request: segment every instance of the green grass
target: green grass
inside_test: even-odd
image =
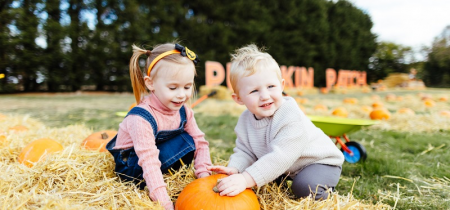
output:
[[[450,180],[439,181],[439,179],[450,178],[450,153],[449,149],[450,131],[435,132],[430,134],[424,133],[415,134],[398,132],[363,129],[349,136],[352,141],[357,141],[366,147],[368,157],[365,162],[353,164],[344,163],[341,179],[337,189],[340,194],[346,194],[350,192],[357,198],[375,203],[381,201],[399,209],[450,209]],[[93,130],[110,129],[116,129],[123,118],[115,115],[116,111],[126,111],[134,99],[131,94],[99,95],[92,96],[82,95],[65,95],[42,96],[6,95],[0,97],[0,113],[27,115],[39,120],[51,127],[63,127],[73,124],[84,124]],[[209,141],[213,159],[219,158],[227,160],[232,151],[235,139],[234,128],[238,118],[233,116],[221,116],[213,117],[199,112],[196,116],[197,123]]]

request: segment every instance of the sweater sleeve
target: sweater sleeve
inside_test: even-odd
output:
[[[147,186],[149,190],[149,194],[150,198],[154,201],[158,201],[164,206],[168,206],[172,205],[170,198],[168,195],[166,187],[160,167],[161,167],[161,163],[158,158],[159,154],[159,151],[156,146],[155,142],[155,138],[153,134],[153,130],[150,124],[146,120],[141,117],[135,115],[131,115],[127,117],[128,123],[126,128],[128,131],[133,142],[134,148],[136,153],[139,158],[138,164],[142,167],[143,171],[143,176],[146,182]]]
[[[254,163],[257,159],[257,158],[255,154],[254,155],[251,148],[250,147],[248,136],[246,132],[245,126],[249,124],[245,121],[246,117],[242,117],[246,114],[243,114],[239,119],[237,124],[235,128],[235,132],[237,136],[235,149],[234,147],[233,151],[234,153],[230,156],[230,160],[228,166],[229,167],[233,167],[237,169],[241,173],[248,167]]]
[[[293,121],[291,122],[283,122],[283,126],[278,131],[274,138],[269,144],[270,152],[259,158],[256,162],[246,169],[246,170],[256,182],[257,186],[261,186],[269,182],[274,180],[289,169],[295,161],[299,159],[304,149],[308,143],[308,134],[300,129],[302,125],[301,121]]]
[[[186,109],[187,123],[185,127],[185,131],[192,136],[196,147],[195,158],[194,162],[195,174],[198,178],[203,173],[211,174],[212,173],[205,168],[208,166],[212,166],[211,162],[209,148],[209,143],[204,139],[205,134],[199,129],[195,119],[193,111],[189,108],[185,106]]]

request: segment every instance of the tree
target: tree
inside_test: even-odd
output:
[[[11,43],[11,31],[8,26],[8,25],[12,23],[14,19],[11,6],[12,0],[5,0],[0,2],[0,74],[4,74],[6,76],[2,79],[0,79],[0,92],[5,91],[13,91],[8,86],[7,81],[8,83],[8,77],[11,72],[6,69],[10,69],[10,65],[12,56],[12,52],[14,52],[13,47]]]
[[[43,27],[46,39],[47,46],[44,50],[45,59],[45,74],[48,91],[54,92],[59,91],[59,86],[64,83],[64,75],[66,75],[65,67],[67,66],[67,60],[63,51],[63,47],[62,42],[66,34],[64,28],[60,23],[62,14],[62,12],[60,8],[61,2],[60,0],[55,0],[51,1],[45,1],[45,10],[48,16],[45,23]]]
[[[428,53],[428,60],[425,64],[424,71],[424,79],[425,83],[429,86],[433,86],[448,87],[450,86],[450,25],[444,29],[440,35],[435,38],[432,44],[431,48]]]
[[[41,12],[38,6],[41,1],[39,0],[24,0],[19,2],[20,6],[15,10],[17,17],[14,25],[17,29],[17,34],[14,34],[11,40],[11,43],[14,47],[16,56],[12,63],[11,69],[12,68],[22,86],[24,91],[38,91],[37,79],[38,79],[39,70],[42,66],[41,58],[42,52],[42,48],[37,45],[35,41],[39,36],[38,28],[39,22],[37,15]]]
[[[368,81],[374,81],[385,78],[389,73],[407,73],[409,70],[409,61],[413,55],[413,51],[411,47],[404,46],[390,42],[380,42],[377,47],[376,51],[370,59],[370,62],[368,72]]]

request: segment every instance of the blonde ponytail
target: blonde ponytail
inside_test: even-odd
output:
[[[147,54],[148,51],[140,48],[133,44],[132,46],[133,50],[133,54],[130,60],[129,68],[130,70],[130,77],[134,94],[135,96],[136,103],[139,104],[141,99],[143,95],[147,93],[144,79],[142,72],[140,68],[139,61],[140,56],[144,54]]]

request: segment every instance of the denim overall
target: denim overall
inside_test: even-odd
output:
[[[195,149],[196,151],[194,140],[184,129],[186,122],[186,114],[184,106],[180,110],[181,123],[178,129],[157,131],[157,123],[151,114],[146,110],[139,107],[135,107],[131,110],[129,112],[125,118],[130,115],[137,115],[148,121],[152,127],[156,145],[159,151],[159,159],[161,163],[161,169],[162,173],[167,173],[169,169],[178,170],[182,163],[189,164],[193,161]],[[107,145],[106,147],[113,156],[116,164],[115,171],[121,180],[126,181],[133,181],[141,190],[146,186],[145,181],[143,181],[143,170],[138,164],[139,159],[135,152],[134,147],[126,149],[113,149],[116,143],[117,134]]]

